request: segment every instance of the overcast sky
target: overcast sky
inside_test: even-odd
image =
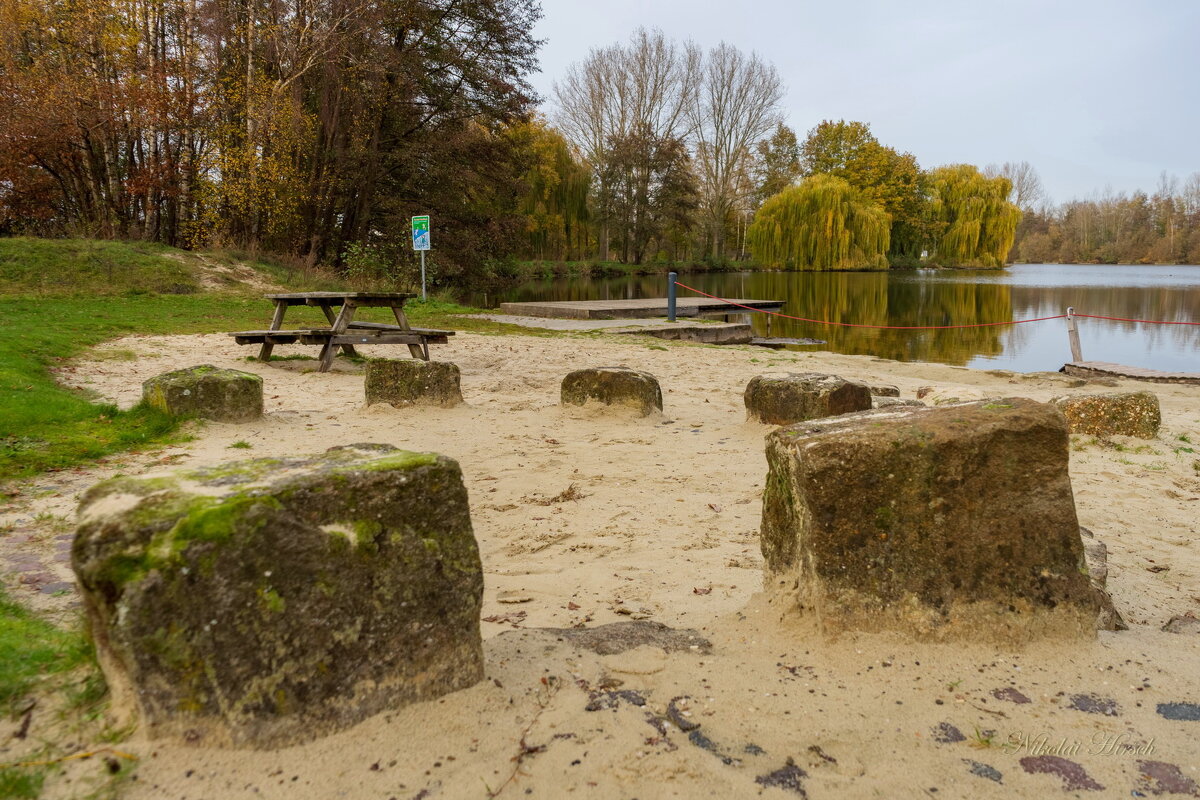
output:
[[[1053,202],[1087,197],[1108,186],[1117,191],[1153,190],[1163,169],[1182,178],[1200,169],[1200,0],[987,0],[883,0],[716,2],[693,0],[543,0],[544,16],[534,34],[546,41],[541,51],[542,73],[532,76],[533,86],[550,99],[553,82],[592,48],[626,40],[639,25],[659,28],[672,38],[693,40],[707,48],[723,40],[761,55],[778,66],[787,91],[784,108],[788,123],[800,136],[823,119],[865,120],[882,144],[913,153],[924,168],[961,161],[979,165],[1026,160],[1035,165]]]

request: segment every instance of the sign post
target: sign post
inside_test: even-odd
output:
[[[430,236],[431,232],[430,219],[429,215],[412,216],[411,223],[413,249],[420,252],[421,266],[421,296],[423,301],[427,299],[426,288],[425,253],[431,246]]]

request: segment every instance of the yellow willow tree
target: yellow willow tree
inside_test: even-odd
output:
[[[1013,184],[1005,177],[988,178],[972,165],[961,164],[941,167],[932,171],[930,184],[932,193],[931,216],[945,227],[938,238],[933,260],[941,266],[1000,268],[1005,265],[1021,216],[1021,209],[1007,200]]]
[[[891,216],[843,179],[819,173],[764,201],[747,233],[747,241],[755,259],[765,266],[802,270],[883,270],[888,268],[887,254],[890,238]]]

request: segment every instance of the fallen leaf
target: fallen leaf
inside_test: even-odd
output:
[[[713,503],[709,503],[708,506],[710,509],[716,513],[720,513],[723,510],[720,504]]]
[[[705,595],[710,594],[712,590],[711,586],[707,587],[694,587],[693,593],[699,595]]]

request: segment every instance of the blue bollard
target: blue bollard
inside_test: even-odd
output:
[[[668,322],[676,322],[676,283],[677,273],[673,272],[669,272],[668,279]]]

